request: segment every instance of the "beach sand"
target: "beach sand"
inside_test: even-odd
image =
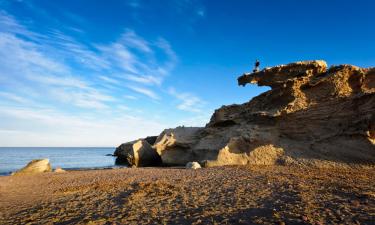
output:
[[[0,177],[0,224],[168,224],[311,224],[341,223],[346,224],[375,224],[375,169],[315,169],[275,166],[258,166],[256,167],[223,167],[192,170],[173,168],[126,168],[109,170],[71,171],[64,173],[48,173],[35,175],[12,177]]]

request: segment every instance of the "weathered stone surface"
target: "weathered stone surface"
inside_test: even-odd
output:
[[[323,167],[359,165],[364,166],[375,166],[375,68],[361,68],[350,65],[341,65],[328,68],[326,62],[320,60],[299,62],[269,68],[250,74],[245,74],[238,78],[238,84],[244,86],[248,83],[272,87],[270,90],[254,98],[247,103],[224,106],[216,110],[207,125],[203,128],[180,127],[163,131],[158,137],[153,146],[161,157],[164,164],[175,165],[184,165],[193,161],[202,162],[206,166],[259,164],[263,165],[284,164],[305,165]]]
[[[14,175],[24,175],[41,173],[46,172],[51,172],[52,170],[51,166],[49,162],[49,159],[35,159],[30,162],[23,168],[11,174]]]
[[[365,69],[349,65],[334,66],[327,69],[325,61],[308,61],[289,64],[266,69],[252,74],[245,74],[238,79],[240,86],[249,83],[269,86],[273,89],[253,98],[250,102],[240,105],[225,106],[215,111],[207,127],[212,129],[225,128],[227,132],[241,131],[241,135],[233,137],[219,152],[217,159],[211,161],[207,161],[207,165],[246,164],[272,164],[276,163],[313,165],[322,167],[354,164],[369,165],[375,165],[374,127],[375,109],[375,68]]]
[[[322,60],[317,60],[313,61],[304,61],[292,63],[285,65],[281,65],[269,68],[265,68],[264,70],[250,74],[244,74],[238,78],[238,84],[244,86],[248,83],[252,84],[256,84],[260,86],[269,86],[273,88],[282,86],[290,80],[293,80],[297,78],[308,78],[314,75],[318,75],[326,72],[327,66],[326,62]]]
[[[186,169],[197,169],[201,168],[200,164],[197,162],[188,162],[186,165]]]
[[[160,157],[157,153],[152,147],[146,139],[140,139],[138,140],[122,144],[115,151],[114,155],[118,157],[116,161],[118,163],[123,163],[127,164],[131,166],[139,167],[152,166],[158,166],[162,163]]]
[[[257,146],[257,144],[246,139],[242,137],[234,137],[236,138],[231,138],[229,143],[223,148],[219,150],[218,155],[216,160],[211,160],[205,161],[205,167],[219,166],[230,165],[245,165],[249,164],[256,165],[271,165],[275,164],[284,153],[282,148],[278,148],[270,144],[266,144]]]
[[[198,140],[200,136],[200,132],[203,128],[195,127],[176,127],[178,128],[164,130],[158,137],[153,147],[155,148],[158,153],[161,157],[163,164],[170,165],[184,165],[192,160],[190,159],[194,158],[194,154],[192,151],[194,145]]]

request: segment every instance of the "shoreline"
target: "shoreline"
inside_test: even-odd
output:
[[[12,224],[35,223],[44,224],[59,223],[64,224],[68,223],[83,224],[91,223],[100,224],[153,224],[157,223],[202,224],[224,223],[237,224],[272,224],[285,222],[287,224],[312,223],[320,223],[324,224],[328,222],[348,224],[353,223],[368,224],[375,219],[375,187],[373,183],[375,176],[375,169],[319,169],[277,166],[226,166],[193,170],[178,168],[129,168],[90,170],[75,170],[64,173],[47,173],[24,176],[4,176],[0,178],[0,224]]]
[[[96,167],[86,167],[68,168],[62,168],[63,170],[68,171],[83,171],[100,170],[107,170],[123,168],[128,168],[128,166],[124,165],[114,165],[116,166],[112,166]],[[11,171],[13,172],[2,173],[0,173],[0,177],[4,177],[11,176],[12,173],[17,172],[15,171]],[[47,173],[57,173],[53,171],[51,172],[44,172]]]

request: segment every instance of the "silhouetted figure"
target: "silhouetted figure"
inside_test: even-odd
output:
[[[253,72],[258,72],[259,70],[260,63],[258,59],[257,59],[255,63],[255,66]]]

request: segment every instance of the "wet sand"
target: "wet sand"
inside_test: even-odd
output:
[[[126,168],[109,170],[71,171],[64,173],[48,173],[37,175],[13,177],[0,177],[0,224],[169,224],[364,224],[375,224],[375,169],[313,169],[275,166],[269,167],[226,167],[191,170],[172,168]]]

